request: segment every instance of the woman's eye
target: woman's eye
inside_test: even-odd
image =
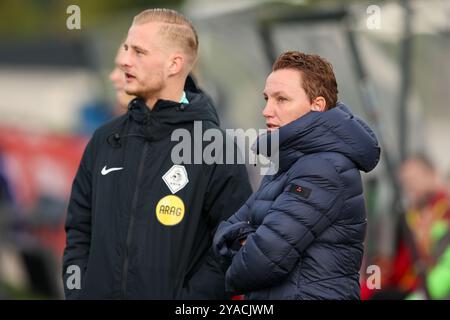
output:
[[[288,100],[286,98],[282,97],[278,97],[277,100],[278,102],[282,102]]]

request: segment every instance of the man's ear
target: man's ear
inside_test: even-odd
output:
[[[169,61],[169,75],[172,75],[170,76],[177,74],[181,71],[183,70],[185,63],[185,58],[182,54],[178,53],[174,53],[176,54],[172,54]]]
[[[315,111],[322,112],[326,110],[326,101],[324,97],[320,96],[318,97],[316,97],[312,103],[311,108],[312,111]]]

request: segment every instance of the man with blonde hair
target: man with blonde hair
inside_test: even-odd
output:
[[[120,68],[125,72],[126,82],[126,93],[144,98],[148,107],[152,109],[156,101],[160,98],[176,101],[184,98],[183,90],[186,80],[194,65],[197,58],[198,44],[198,37],[191,23],[183,16],[175,11],[166,9],[150,9],[142,12],[135,17],[124,45],[125,53],[119,61]]]
[[[63,271],[66,298],[103,299],[222,299],[230,297],[225,293],[223,272],[213,257],[211,249],[212,237],[219,222],[226,219],[244,203],[251,191],[245,166],[236,164],[175,162],[170,155],[177,142],[170,139],[175,129],[185,129],[193,136],[194,122],[200,122],[203,129],[219,128],[219,120],[210,98],[197,87],[189,75],[197,59],[198,39],[192,24],[178,12],[166,9],[152,9],[141,12],[134,19],[117,62],[125,76],[124,92],[137,97],[128,104],[128,112],[98,129],[87,146],[73,185],[66,222],[67,244],[64,255]],[[199,147],[203,155],[203,141],[192,141],[193,152]]]

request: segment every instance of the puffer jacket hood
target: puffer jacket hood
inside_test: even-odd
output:
[[[360,170],[367,172],[371,171],[378,163],[380,156],[380,147],[376,137],[372,130],[360,119],[352,114],[344,103],[338,102],[336,107],[325,112],[318,112],[312,111],[300,118],[282,127],[278,130],[279,138],[279,153],[278,153],[281,171],[287,168],[300,157],[303,155],[321,152],[336,152],[342,154],[355,163],[356,167]],[[258,141],[267,137],[263,136]]]

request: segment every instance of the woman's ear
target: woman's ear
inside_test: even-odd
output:
[[[320,96],[318,97],[316,97],[312,103],[311,107],[311,111],[315,111],[322,112],[326,110],[326,101],[324,97]]]

